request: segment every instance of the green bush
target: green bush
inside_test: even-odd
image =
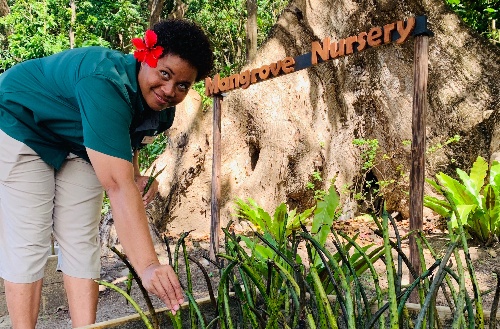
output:
[[[500,17],[500,0],[445,0],[448,5],[460,16],[467,25],[477,32],[492,40],[499,41],[499,30],[492,30],[490,25],[491,25],[492,20],[496,20],[498,25]]]
[[[436,175],[436,180],[427,179],[427,182],[440,194],[445,198],[441,199],[428,195],[424,197],[424,206],[428,207],[443,217],[449,219],[452,229],[456,229],[459,225],[463,226],[466,231],[469,235],[483,243],[488,243],[496,240],[500,232],[500,163],[494,161],[490,168],[484,159],[479,156],[474,163],[469,174],[458,168],[456,171],[460,180],[457,180],[441,172]]]

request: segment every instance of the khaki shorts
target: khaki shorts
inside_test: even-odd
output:
[[[59,171],[48,165],[29,147],[0,131],[0,277],[15,283],[31,283],[43,278],[44,269],[50,249],[51,233],[52,231],[59,245],[58,270],[72,277],[91,279],[100,278],[100,268],[99,221],[103,195],[103,190],[91,165],[84,160],[73,155],[69,156]]]

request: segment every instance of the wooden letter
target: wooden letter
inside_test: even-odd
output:
[[[368,45],[372,47],[376,47],[380,45],[381,45],[382,41],[380,38],[382,35],[382,29],[379,27],[374,27],[368,32],[367,41]]]
[[[219,84],[219,74],[216,74],[214,77],[213,82],[212,79],[209,77],[205,78],[205,92],[206,96],[208,96],[219,93],[218,82]]]
[[[415,17],[409,17],[407,21],[406,27],[404,27],[404,22],[402,21],[398,21],[397,24],[397,30],[400,35],[400,38],[395,42],[398,44],[405,42],[410,35],[413,30],[414,30],[415,24]]]
[[[391,32],[396,29],[395,23],[392,23],[388,24],[383,27],[384,33],[384,44],[387,44],[391,42]]]
[[[251,83],[255,83],[259,80],[257,80],[257,76],[259,72],[259,69],[252,69],[251,72]]]
[[[338,42],[333,42],[330,46],[330,57],[333,59],[339,56],[343,56],[345,52],[345,41],[346,40],[342,39]]]
[[[239,88],[239,74],[234,74],[229,77],[229,89]]]
[[[259,75],[260,79],[264,80],[268,78],[270,73],[270,69],[269,65],[264,65],[260,68],[259,73]]]
[[[318,62],[317,56],[319,55],[323,61],[329,60],[328,55],[330,43],[330,39],[331,38],[327,37],[323,39],[323,45],[321,46],[319,42],[316,41],[312,43],[312,56],[311,61],[312,65],[316,65]]]
[[[225,78],[220,79],[219,84],[218,83],[220,91],[224,92],[229,90],[230,88],[230,82],[228,77],[223,77]]]
[[[353,53],[353,44],[357,42],[357,36],[351,36],[345,39],[345,54],[348,55]]]
[[[358,52],[364,50],[366,47],[366,38],[367,34],[366,32],[362,32],[358,34],[357,42],[358,42],[357,50]]]
[[[241,88],[244,89],[248,88],[251,83],[250,75],[250,71],[249,70],[245,70],[247,71],[240,72],[239,81]]]
[[[282,65],[282,69],[285,74],[287,74],[295,71],[294,64],[295,66],[295,61],[293,57],[286,57],[283,61]]]
[[[279,74],[282,67],[282,62],[281,60],[276,63],[271,63],[270,65],[270,69],[273,76],[275,77]]]

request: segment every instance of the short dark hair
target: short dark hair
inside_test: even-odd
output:
[[[197,69],[197,74],[196,81],[200,81],[209,75],[213,68],[213,51],[209,40],[207,36],[200,26],[190,20],[184,19],[168,19],[155,24],[152,28],[158,37],[157,45],[164,48],[162,57],[168,54],[174,54],[187,61]]]

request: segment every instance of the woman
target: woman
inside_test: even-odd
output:
[[[213,56],[209,41],[203,31],[195,24],[186,20],[167,20],[159,23],[146,32],[145,38],[132,40],[137,49],[133,56],[100,47],[79,48],[18,64],[0,75],[0,275],[4,280],[8,309],[14,329],[35,328],[40,302],[43,272],[49,249],[51,231],[60,247],[58,270],[62,271],[73,328],[95,323],[98,294],[98,286],[94,280],[100,276],[98,229],[103,190],[108,194],[118,235],[125,252],[148,291],[158,296],[175,313],[184,300],[178,279],[171,266],[159,264],[150,235],[144,205],[151,201],[157,191],[157,182],[142,196],[148,178],[140,175],[138,161],[138,149],[172,124],[176,105],[184,99],[193,83],[209,75],[213,65]]]

